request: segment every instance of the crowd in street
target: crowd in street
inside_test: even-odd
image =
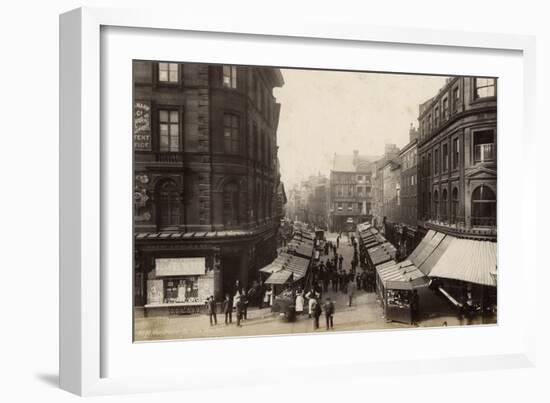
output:
[[[352,235],[348,235],[347,239],[348,245],[353,247],[354,252],[349,266],[345,267],[344,256],[339,252],[342,236],[340,232],[334,242],[325,242],[323,248],[324,256],[311,269],[311,286],[307,292],[299,288],[288,288],[287,293],[291,304],[285,308],[287,319],[291,316],[295,318],[307,313],[309,318],[313,318],[313,329],[319,329],[320,316],[324,313],[327,330],[332,329],[334,325],[335,303],[330,297],[323,298],[323,294],[329,292],[347,294],[348,307],[352,305],[357,290],[368,290],[368,278],[365,270],[357,270],[359,263],[357,239]],[[272,287],[261,284],[256,284],[248,290],[241,288],[237,280],[232,295],[226,294],[220,309],[224,315],[225,325],[232,325],[234,316],[236,320],[236,326],[241,327],[241,322],[247,320],[247,312],[249,304],[252,300],[260,308],[273,306],[275,295]],[[214,296],[210,296],[206,302],[206,310],[211,326],[217,325],[217,306]],[[292,309],[292,315],[288,311]]]

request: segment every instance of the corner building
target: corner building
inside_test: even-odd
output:
[[[183,310],[199,309],[210,294],[221,300],[225,293],[233,293],[237,280],[240,287],[250,287],[258,277],[258,269],[276,257],[277,233],[282,213],[278,191],[281,187],[277,155],[277,130],[280,108],[272,94],[273,88],[285,84],[279,69],[259,67],[135,61],[133,65],[134,91],[134,249],[135,253],[134,282],[135,305],[156,308],[166,307]]]
[[[496,78],[456,77],[448,80],[436,96],[420,106],[419,122],[420,126],[420,137],[418,143],[419,179],[418,200],[418,215],[420,228],[426,231],[430,229],[464,238],[473,238],[483,240],[496,240],[497,150],[497,93]]]

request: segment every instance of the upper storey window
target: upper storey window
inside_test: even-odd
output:
[[[178,111],[174,110],[159,110],[159,125],[160,151],[167,152],[176,152],[180,150],[179,143],[180,120]]]
[[[158,63],[158,81],[166,83],[175,83],[179,82],[179,65],[176,63]]]
[[[495,92],[496,82],[494,78],[475,78],[475,98],[495,97]]]
[[[237,88],[237,68],[236,66],[224,65],[223,68],[223,86],[226,88]]]

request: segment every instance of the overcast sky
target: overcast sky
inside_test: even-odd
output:
[[[281,112],[278,131],[279,158],[281,166],[281,176],[287,190],[310,175],[319,173],[329,175],[333,153],[352,154],[354,149],[365,155],[383,155],[384,143],[395,143],[400,148],[408,143],[409,128],[411,123],[417,128],[418,105],[435,95],[444,84],[445,77],[432,76],[383,74],[285,69],[281,69],[285,82],[284,87],[274,89],[274,94],[281,106]]]

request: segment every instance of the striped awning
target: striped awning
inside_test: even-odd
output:
[[[292,271],[283,269],[277,272],[272,273],[266,280],[265,283],[268,284],[283,284],[287,283],[290,279],[292,275]]]
[[[395,264],[391,265],[389,263],[379,266],[376,269],[381,281],[383,282],[385,288],[390,289],[395,289],[410,290],[427,285],[429,281],[428,277],[422,272],[409,260],[406,260],[399,263],[392,262]]]
[[[497,250],[497,242],[453,238],[440,259],[434,265],[429,274],[430,277],[439,277],[452,279],[490,286],[496,286]]]

